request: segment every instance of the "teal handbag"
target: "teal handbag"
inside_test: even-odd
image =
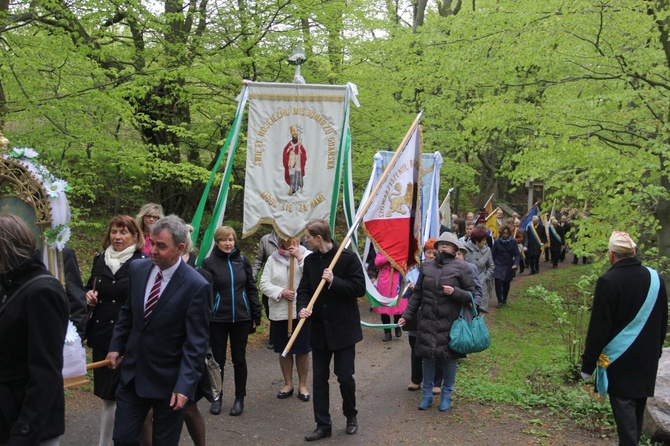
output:
[[[486,326],[482,315],[478,314],[472,293],[470,293],[472,304],[473,319],[469,321],[463,318],[463,312],[465,305],[461,306],[459,317],[453,323],[450,332],[450,338],[449,347],[452,351],[463,354],[481,352],[489,347],[491,342],[489,332]]]

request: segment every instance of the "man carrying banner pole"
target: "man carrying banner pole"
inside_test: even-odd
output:
[[[365,277],[360,263],[353,254],[343,249],[350,243],[352,234],[356,229],[378,193],[396,162],[403,152],[417,129],[421,117],[419,113],[369,198],[363,205],[342,243],[338,246],[331,238],[329,226],[327,232],[321,223],[315,221],[308,223],[306,243],[314,252],[311,262],[319,262],[318,267],[323,267],[325,258],[331,261],[328,267],[322,270],[320,281],[317,286],[313,279],[318,276],[318,269],[308,273],[309,267],[305,263],[303,276],[298,291],[298,308],[300,320],[282,355],[286,355],[305,322],[306,318],[312,316],[312,311],[320,294],[328,281],[327,293],[334,287],[333,293],[342,291],[342,287],[347,288],[349,296],[361,297],[365,292]],[[324,364],[329,365],[333,352],[328,352],[322,357],[321,352],[317,353],[314,344],[318,332],[323,333],[325,329],[317,329],[313,329],[312,335],[313,347],[313,366],[314,370],[313,401],[317,428],[305,437],[308,442],[331,436],[332,430],[328,408],[329,401],[327,384],[328,374],[324,378],[316,369]],[[342,406],[347,418],[347,434],[357,433],[357,425],[355,405],[355,380],[348,381],[348,373],[353,374],[353,357],[349,351],[349,356],[342,354],[335,357],[335,367],[344,400],[354,395],[354,400],[346,400]],[[345,268],[335,266],[342,255],[346,256]],[[348,336],[349,342],[355,343],[359,341],[357,331],[353,331],[354,335]],[[331,317],[331,311],[327,299],[323,306]],[[331,338],[326,338],[322,345],[332,348],[328,343]],[[356,305],[356,314],[360,331],[360,316]],[[357,269],[350,262],[353,255]],[[328,330],[332,330],[336,324],[329,324]],[[344,275],[336,274],[344,268]],[[347,364],[351,365],[351,370],[346,369]],[[347,357],[351,359],[350,363],[346,362]],[[350,393],[353,384],[354,394]],[[323,379],[327,380],[323,387]],[[362,330],[359,336],[362,340]],[[317,385],[317,378],[321,381]],[[315,363],[320,359],[320,364]],[[315,318],[319,313],[315,312]]]
[[[318,219],[307,223],[305,241],[312,254],[305,258],[303,269],[303,276],[297,291],[297,306],[301,320],[311,317],[311,334],[313,381],[313,402],[314,418],[318,427],[304,438],[309,442],[332,436],[332,422],[329,410],[329,384],[331,359],[334,359],[334,372],[338,379],[342,401],[342,407],[346,420],[346,434],[354,434],[358,431],[354,375],[355,345],[363,339],[357,299],[365,293],[365,278],[362,266],[355,254],[347,250],[342,251],[339,260],[335,265],[331,264],[340,247],[331,237],[329,224],[324,220]],[[311,309],[308,305],[310,298],[323,280],[328,284]]]

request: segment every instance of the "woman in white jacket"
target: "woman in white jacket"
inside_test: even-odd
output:
[[[275,352],[280,353],[279,362],[284,380],[284,385],[277,394],[277,398],[284,399],[291,397],[294,393],[293,378],[293,367],[294,361],[298,374],[298,398],[304,402],[309,401],[310,397],[306,384],[309,367],[310,337],[309,318],[305,323],[286,357],[281,355],[289,340],[288,325],[288,308],[292,307],[293,328],[297,325],[298,320],[296,308],[295,291],[301,279],[304,259],[310,252],[304,247],[295,242],[280,240],[278,250],[270,256],[264,268],[260,283],[260,291],[269,298],[269,308],[272,340]],[[293,283],[293,291],[289,286],[289,273],[291,256],[294,258]]]

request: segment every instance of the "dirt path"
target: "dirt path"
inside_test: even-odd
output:
[[[345,420],[341,412],[341,401],[335,377],[331,378],[331,413],[333,417],[333,438],[321,440],[318,444],[358,445],[428,445],[432,444],[467,445],[610,445],[614,440],[600,438],[594,433],[558,422],[550,414],[525,411],[512,407],[459,401],[457,377],[453,409],[442,414],[434,408],[423,412],[416,409],[421,393],[405,390],[409,380],[409,347],[406,335],[389,343],[381,343],[381,330],[364,329],[365,340],[357,346],[356,370],[359,431],[355,436],[347,436],[344,431]],[[295,397],[284,400],[277,399],[276,394],[281,385],[281,375],[276,354],[265,348],[264,342],[248,352],[249,380],[244,415],[233,418],[226,413],[233,401],[232,380],[228,375],[224,382],[224,403],[222,416],[209,415],[209,404],[203,399],[198,407],[205,414],[208,445],[292,445],[305,444],[303,437],[315,428],[311,403],[303,403]],[[61,442],[63,446],[96,445],[99,431],[99,400],[87,391],[75,390],[67,401],[66,416],[66,432]],[[370,322],[378,323],[378,316],[368,311],[368,304],[361,299],[360,306],[362,318]],[[184,428],[181,445],[193,444]],[[527,277],[527,272],[513,282],[520,283]],[[232,366],[227,364],[226,373],[232,372]],[[495,318],[495,308],[490,317]]]

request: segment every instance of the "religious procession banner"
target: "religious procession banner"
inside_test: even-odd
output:
[[[420,237],[421,207],[420,201],[421,143],[420,127],[417,125],[406,145],[399,150],[400,154],[395,163],[389,166],[391,170],[381,185],[377,194],[371,198],[371,204],[363,216],[362,226],[364,231],[373,242],[376,248],[386,256],[393,268],[399,271],[404,275],[408,268],[418,262],[418,241]]]
[[[249,83],[249,108],[243,230],[243,238],[251,235],[263,224],[271,225],[281,238],[300,237],[304,232],[305,223],[316,218],[333,220],[342,173],[342,154],[348,142],[348,102],[352,91],[350,85],[340,86],[299,84]]]
[[[254,167],[247,170],[245,184],[245,210],[243,230],[243,237],[253,234],[263,222],[272,225],[278,233],[288,236],[297,236],[309,219],[318,217],[330,219],[330,227],[334,228],[335,214],[334,210],[339,194],[339,186],[343,175],[340,167],[350,158],[349,111],[349,99],[358,106],[356,85],[349,83],[343,86],[261,83],[245,81],[242,91],[237,98],[238,106],[232,126],[213,169],[192,221],[192,242],[201,248],[195,265],[200,265],[213,249],[213,234],[224,222],[227,199],[232,179],[233,165],[247,102],[251,102],[252,91],[256,105],[249,108],[248,152]],[[311,191],[325,189],[327,193],[315,194],[305,201],[311,182],[316,181],[319,172],[311,165],[318,162],[318,156],[330,157],[334,140],[335,158],[333,180],[327,187],[319,182]],[[222,180],[210,221],[201,239],[200,231],[210,191],[221,165],[226,157]],[[284,152],[297,130],[299,144],[305,149],[304,153],[293,143],[293,154],[286,150],[286,163],[292,165],[290,170],[284,167]],[[311,126],[316,121],[319,132],[325,133],[326,123],[330,122],[330,128],[323,144],[323,137],[317,138],[310,134],[306,141],[306,132],[316,132]],[[270,177],[276,175],[275,181],[262,181],[262,186],[258,186],[259,175]],[[316,106],[323,103],[330,105],[325,111],[319,111]],[[270,183],[282,185],[281,190],[268,189]],[[265,101],[272,101],[265,112],[260,104]],[[280,124],[286,126],[284,134],[277,136],[281,131],[276,128]],[[283,221],[294,220],[289,227],[281,226]],[[269,150],[276,144],[280,153]],[[282,213],[284,218],[275,219],[275,214]],[[248,209],[250,200],[261,200],[253,203]],[[326,211],[320,216],[315,210]],[[290,115],[295,118],[287,125]],[[273,106],[277,111],[267,112]],[[329,159],[324,164],[333,164]],[[306,202],[308,212],[304,211]],[[259,187],[266,188],[259,192]]]
[[[420,171],[420,183],[417,207],[417,214],[420,228],[413,227],[420,235],[418,243],[420,249],[428,238],[439,236],[440,214],[438,204],[440,173],[443,160],[439,151],[432,154],[421,154]],[[380,151],[375,154],[371,176],[361,201],[366,201],[372,189],[378,182],[382,172],[388,168],[395,153],[388,151]],[[373,306],[392,306],[397,304],[397,295],[390,298],[381,295],[366,274],[366,293]],[[368,238],[364,250],[363,259],[367,259],[369,251],[374,243]],[[411,280],[409,277],[414,268],[407,271],[407,281]],[[384,244],[383,239],[376,244]],[[410,238],[409,232],[406,239]],[[400,287],[401,291],[405,286]]]

